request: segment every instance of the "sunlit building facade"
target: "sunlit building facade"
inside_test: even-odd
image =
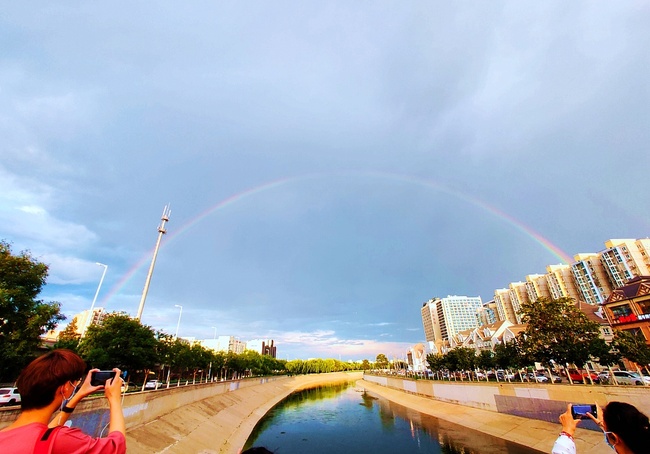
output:
[[[587,254],[577,254],[574,258],[575,262],[571,265],[576,284],[583,301],[591,305],[602,304],[612,291],[612,287],[610,283],[609,277],[600,259],[600,254],[592,253]]]

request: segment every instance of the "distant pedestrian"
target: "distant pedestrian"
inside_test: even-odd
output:
[[[9,426],[0,431],[0,449],[1,453],[22,454],[42,453],[63,454],[122,454],[126,452],[125,424],[121,403],[121,381],[119,369],[114,369],[116,376],[106,381],[106,385],[92,386],[90,382],[93,369],[85,375],[86,365],[81,358],[70,350],[58,349],[39,357],[30,363],[21,373],[16,383],[20,394],[22,411],[18,418]],[[80,429],[63,426],[70,415],[81,400],[92,393],[103,389],[110,407],[109,432],[107,438],[95,438],[85,434]],[[58,415],[52,418],[58,409]]]
[[[597,407],[597,418],[587,412],[588,417],[592,419],[603,430],[606,443],[618,454],[650,454],[650,422],[647,416],[630,404],[619,402],[611,402],[603,409]],[[576,448],[573,436],[581,419],[574,419],[571,411],[572,405],[568,404],[566,413],[561,414],[559,418],[563,428],[553,447],[552,454],[576,454]]]

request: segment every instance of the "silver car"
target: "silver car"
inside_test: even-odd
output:
[[[616,380],[619,384],[638,385],[649,384],[650,384],[650,377],[642,376],[635,372],[625,371],[614,371],[614,376]]]

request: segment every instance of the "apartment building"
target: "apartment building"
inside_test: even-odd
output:
[[[440,351],[440,347],[443,343],[448,342],[451,337],[461,331],[474,328],[478,326],[476,314],[478,309],[483,305],[480,297],[454,296],[450,295],[444,298],[434,298],[424,303],[421,309],[422,320],[426,339],[429,343],[432,351]]]
[[[575,301],[580,301],[582,298],[580,293],[577,289],[571,266],[564,264],[559,264],[557,265],[550,265],[546,267],[547,272],[546,277],[549,292],[552,299],[559,299],[564,297],[571,298]]]
[[[642,239],[638,240],[628,239],[610,239],[605,243],[606,249],[600,253],[600,258],[603,265],[614,288],[621,287],[634,277],[644,275],[650,275],[650,239]]]
[[[607,272],[600,259],[600,254],[594,253],[578,254],[574,257],[575,262],[571,266],[577,287],[582,297],[582,300],[593,305],[602,304],[613,290]]]
[[[85,331],[89,326],[96,325],[101,325],[108,314],[102,307],[96,307],[92,311],[88,310],[83,311],[73,316],[73,319],[76,318],[76,334],[83,335]]]
[[[517,323],[517,319],[513,305],[511,301],[511,296],[509,288],[504,288],[495,290],[494,297],[494,301],[496,305],[498,317],[499,320],[507,320],[515,325]]]
[[[497,308],[496,304],[493,300],[483,304],[483,306],[477,309],[477,318],[478,326],[489,325],[498,322]]]
[[[541,298],[551,298],[551,294],[549,290],[549,286],[548,282],[547,275],[534,274],[532,275],[526,275],[526,290],[530,301],[536,301]]]
[[[510,299],[515,316],[515,319],[517,324],[521,323],[521,319],[520,310],[522,305],[530,301],[528,294],[526,282],[516,282],[509,284],[509,289]]]

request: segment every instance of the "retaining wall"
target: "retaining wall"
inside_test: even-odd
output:
[[[364,380],[391,388],[436,399],[442,401],[511,415],[557,423],[559,415],[565,411],[567,403],[597,403],[602,406],[611,401],[620,401],[630,403],[646,413],[650,413],[650,388],[631,386],[624,387],[576,384],[551,384],[492,382],[461,382],[414,379],[365,374]],[[594,430],[599,430],[592,421],[586,421],[580,426]]]

